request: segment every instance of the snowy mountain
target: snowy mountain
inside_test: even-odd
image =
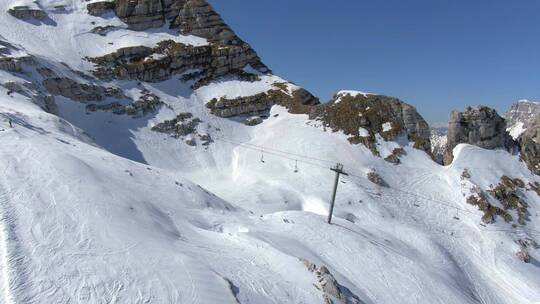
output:
[[[508,131],[514,139],[517,139],[528,127],[532,122],[540,113],[540,103],[532,101],[526,100],[520,100],[513,103],[510,108],[505,115],[506,120],[507,118]]]
[[[433,128],[432,126],[430,140],[431,144],[431,153],[436,161],[442,165],[444,156],[447,149],[447,141],[448,129],[447,127],[443,128]]]
[[[540,180],[517,155],[497,145],[487,146],[453,137],[452,163],[443,167],[431,159],[430,128],[414,107],[394,97],[348,90],[338,92],[328,103],[322,103],[310,92],[272,73],[255,51],[235,34],[205,0],[88,1],[76,0],[3,0],[0,5],[0,165],[4,173],[0,177],[0,303],[515,303],[540,302],[540,265],[539,238]],[[477,122],[475,115],[458,115],[468,127],[453,134],[475,134],[477,129],[486,130],[493,117]],[[337,163],[342,163],[345,173],[339,181],[332,225],[326,223]]]

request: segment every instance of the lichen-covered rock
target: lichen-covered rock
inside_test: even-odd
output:
[[[502,148],[512,152],[515,148],[515,144],[513,140],[506,130],[506,122],[495,110],[484,106],[473,108],[469,107],[463,112],[453,111],[450,116],[450,120],[449,125],[447,141],[447,150],[444,157],[444,164],[450,164],[453,160],[453,150],[459,143],[465,143],[481,147],[487,149],[493,149]]]
[[[241,115],[245,115],[249,114],[254,115],[268,110],[275,104],[275,100],[272,100],[272,96],[271,92],[265,92],[251,96],[241,97],[230,99],[223,98],[217,99],[215,98],[209,101],[206,105],[214,115],[226,118]]]
[[[523,198],[522,190],[526,187],[523,181],[519,179],[515,178],[514,179],[507,176],[502,176],[500,183],[492,189],[488,191],[493,197],[499,201],[505,211],[511,210],[515,210],[518,216],[517,221],[519,224],[524,225],[528,219],[528,204]],[[506,218],[511,218],[508,214]]]
[[[340,130],[350,136],[349,141],[353,143],[363,143],[375,152],[376,135],[379,134],[386,140],[396,140],[399,136],[404,136],[414,143],[415,147],[430,153],[430,130],[427,123],[414,107],[396,98],[379,95],[367,94],[361,94],[353,95],[347,93],[336,95],[333,100],[318,107],[311,117],[320,119],[328,127],[334,130]],[[369,134],[361,134],[361,130],[365,130]]]
[[[94,2],[90,3],[87,5],[87,9],[89,14],[95,16],[100,16],[104,14],[112,11],[115,7],[115,2],[113,1],[100,1],[98,2]]]
[[[513,178],[506,176],[502,176],[499,184],[493,186],[485,192],[478,187],[472,189],[473,194],[468,196],[466,201],[470,204],[476,206],[483,212],[482,221],[487,224],[495,222],[498,215],[508,223],[513,223],[515,220],[511,213],[515,212],[517,215],[517,223],[521,225],[525,225],[528,219],[529,213],[527,209],[528,205],[524,199],[525,183],[521,180],[517,178]]]
[[[38,8],[31,8],[27,6],[14,6],[8,10],[8,13],[16,18],[24,20],[33,19],[43,19],[47,18],[47,13],[44,11]]]

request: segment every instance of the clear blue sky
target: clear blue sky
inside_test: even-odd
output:
[[[512,101],[523,98],[540,100],[540,0],[341,0],[209,0],[239,36],[251,44],[274,73],[305,87],[323,100],[328,100],[338,89],[354,89],[394,96],[413,104],[429,122],[447,121],[451,109],[461,109],[468,105],[488,105],[504,112]]]

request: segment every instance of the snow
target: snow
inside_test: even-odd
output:
[[[336,97],[337,97],[334,102],[335,104],[339,104],[337,103],[341,102],[342,98],[348,95],[352,96],[350,97],[355,97],[361,95],[365,97],[366,97],[369,95],[377,95],[375,94],[358,91],[348,90],[341,90],[336,93]]]
[[[391,130],[392,130],[392,124],[389,122],[387,122],[382,125],[383,131],[383,132],[387,132]]]
[[[355,96],[361,95],[365,97],[366,97],[369,95],[376,95],[372,93],[361,92],[363,91],[344,90],[342,90],[337,93],[338,97],[339,96],[351,95],[353,97],[357,97]]]
[[[158,95],[166,105],[157,112],[138,119],[104,112],[86,113],[85,105],[56,96],[60,116],[46,113],[28,98],[25,92],[6,95],[6,89],[0,86],[0,253],[0,303],[322,303],[315,276],[305,268],[300,259],[327,266],[338,281],[367,303],[532,303],[540,301],[539,251],[529,250],[534,262],[526,265],[515,257],[517,238],[530,237],[538,241],[540,197],[532,191],[524,191],[531,217],[527,225],[514,228],[500,220],[482,227],[481,212],[464,198],[476,186],[487,190],[504,175],[522,179],[525,183],[539,181],[517,157],[504,151],[491,151],[468,145],[457,145],[451,166],[438,166],[425,152],[414,149],[400,140],[389,143],[376,134],[377,157],[364,145],[352,145],[344,132],[331,132],[305,115],[291,114],[282,106],[274,106],[262,124],[253,127],[211,115],[205,105],[211,98],[248,96],[268,91],[284,79],[263,74],[260,81],[251,83],[227,78],[194,91],[177,77],[160,83],[142,83],[140,88],[135,81],[112,81],[105,84],[121,87],[128,95],[137,97],[142,87]],[[97,18],[86,15],[84,1],[67,1],[70,14],[47,13],[58,26],[30,24],[3,14],[13,1],[0,2],[0,34],[60,73],[70,73],[60,62],[64,62],[74,69],[92,68],[80,58],[89,54],[102,54],[123,46],[146,44],[150,46],[173,34],[164,28],[142,34],[122,28],[103,38],[88,33],[90,23],[123,25],[117,18]],[[197,132],[209,134],[215,141],[209,146],[188,146],[184,141],[151,131],[152,126],[181,112],[189,112],[203,121]],[[335,174],[329,169],[340,161],[349,175],[340,177],[332,226],[325,223]],[[31,74],[10,75],[1,70],[0,81],[40,81]],[[366,174],[374,170],[391,186],[384,189],[367,181]],[[406,151],[398,166],[382,160],[398,147]],[[460,177],[465,168],[472,174],[466,182]],[[298,87],[287,82],[289,92]],[[46,7],[53,1],[40,1]],[[174,39],[193,39],[182,35]],[[9,129],[7,118],[15,124]],[[368,130],[358,129],[362,137]]]
[[[359,136],[362,137],[369,137],[370,135],[369,131],[367,129],[360,127],[359,130]]]
[[[256,95],[257,94],[266,92],[275,88],[273,84],[285,82],[282,78],[272,75],[264,75],[260,77],[260,81],[250,82],[242,81],[234,79],[220,81],[211,83],[196,90],[195,93],[197,97],[203,100],[209,101],[214,98],[219,98],[223,97],[229,99],[234,99],[239,97]]]
[[[97,57],[109,54],[120,48],[138,46],[155,47],[159,42],[167,40],[172,40],[176,42],[196,46],[200,46],[208,44],[206,39],[190,35],[178,35],[170,33],[150,32],[141,32],[124,29],[118,29],[120,30],[113,31],[106,36],[95,35],[91,33],[80,36],[82,38],[86,36],[87,41],[94,43],[101,47],[92,46],[88,45],[87,50],[89,50],[83,54],[90,57]],[[91,35],[92,39],[87,39],[89,35]],[[81,39],[81,43],[86,40]],[[113,44],[109,44],[109,42],[113,42]]]
[[[524,128],[524,123],[520,121],[514,125],[507,129],[507,131],[512,137],[515,140],[524,132],[526,131],[526,128]]]

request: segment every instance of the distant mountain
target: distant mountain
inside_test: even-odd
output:
[[[515,102],[511,105],[510,109],[506,112],[505,117],[507,121],[507,130],[514,139],[518,138],[527,128],[532,122],[536,116],[540,114],[540,102],[531,101],[523,99]]]
[[[443,162],[443,157],[445,152],[447,148],[447,141],[448,127],[431,127],[431,134],[430,138],[431,146],[431,150],[434,160],[442,164]]]

